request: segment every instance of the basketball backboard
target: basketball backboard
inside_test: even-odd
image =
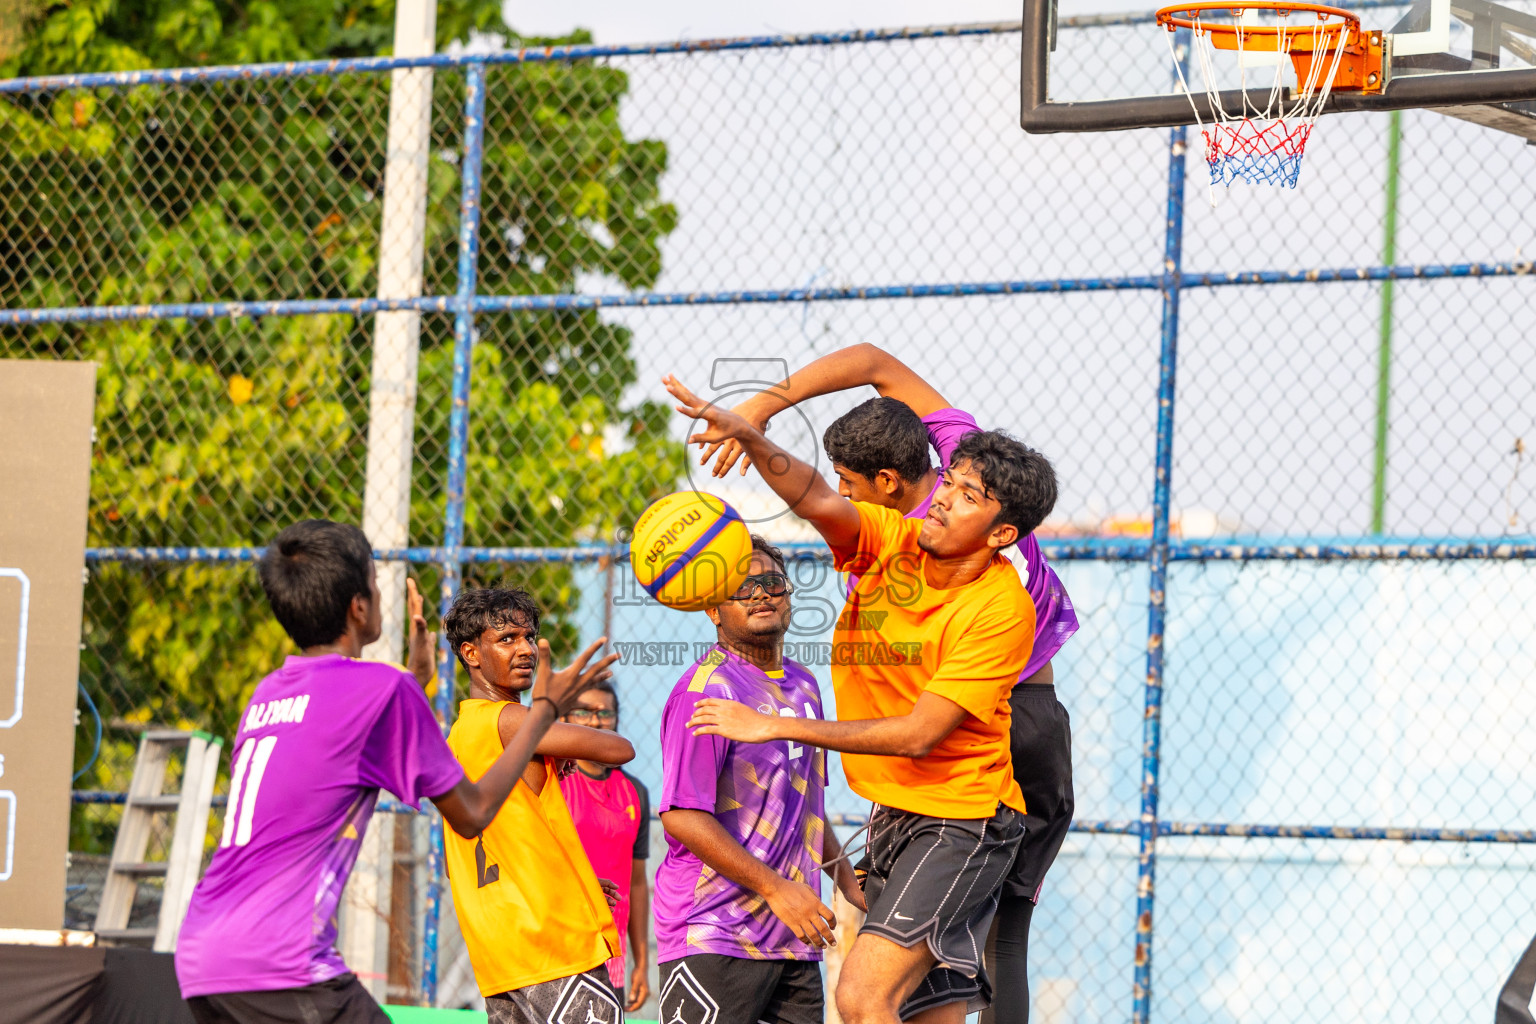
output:
[[[1356,10],[1365,28],[1383,32],[1386,77],[1384,87],[1370,93],[1337,88],[1329,95],[1323,112],[1428,108],[1536,141],[1536,0],[1511,0],[1507,5],[1481,0],[1418,0],[1398,7],[1362,4]],[[1058,18],[1057,0],[1024,0],[1021,99],[1021,125],[1031,133],[1101,131],[1197,123],[1196,111],[1178,84],[1166,32],[1149,17]],[[1246,80],[1235,62],[1222,70],[1221,100],[1229,109],[1242,106],[1241,82],[1246,81],[1251,96],[1258,87],[1254,80],[1255,55],[1247,55]],[[1203,120],[1212,120],[1206,96],[1197,93],[1193,99]],[[1114,52],[1104,52],[1107,38],[1114,42]],[[1077,31],[1092,26],[1101,31]]]

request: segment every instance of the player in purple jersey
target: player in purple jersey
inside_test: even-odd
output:
[[[604,641],[599,639],[568,668],[550,672],[544,644],[532,711],[499,760],[476,782],[469,781],[453,756],[417,680],[397,665],[356,660],[381,633],[381,609],[370,544],[358,528],[317,519],[291,525],[273,540],[260,562],[260,579],[274,614],[301,652],[258,684],[238,726],[222,837],[207,873],[197,886],[177,943],[176,967],[181,990],[199,1024],[263,1024],[290,1020],[322,1024],[382,1023],[388,1020],[337,953],[335,912],[381,788],[412,805],[430,798],[456,833],[472,837],[490,823],[527,765],[541,737],[587,687],[607,676],[615,655],[587,665]]]
[[[996,983],[993,1004],[983,1015],[982,1024],[1025,1024],[1028,1017],[1027,947],[1030,923],[1047,871],[1059,851],[1074,813],[1069,715],[1056,697],[1051,659],[1079,626],[1067,593],[1031,534],[1008,551],[1036,607],[1034,648],[1011,697],[1010,743],[1014,774],[1027,802],[1026,834],[1004,888],[988,945],[988,967]],[[971,414],[950,406],[946,399],[906,365],[874,345],[858,344],[833,352],[796,371],[786,382],[738,405],[735,411],[763,430],[774,413],[812,397],[869,385],[880,394],[834,421],[824,433],[824,445],[839,481],[839,492],[854,501],[870,501],[919,519],[927,515],[940,474],[929,462],[928,449],[931,444],[944,467],[962,436],[981,429]],[[701,464],[721,449],[713,474],[722,477],[742,453],[738,442],[707,447]]]
[[[660,1018],[670,1024],[754,1023],[819,1024],[823,1019],[822,949],[833,941],[834,915],[820,899],[820,873],[825,866],[846,898],[863,909],[863,895],[824,817],[825,751],[790,743],[738,744],[716,736],[696,736],[686,726],[696,704],[707,697],[727,697],[779,716],[822,718],[820,690],[812,672],[781,655],[790,617],[790,588],[782,553],[755,535],[749,576],[729,602],[707,612],[717,629],[717,645],[683,674],[665,704],[661,730],[664,776],[659,812],[668,837],[665,857],[657,872],[653,904],[661,979]]]

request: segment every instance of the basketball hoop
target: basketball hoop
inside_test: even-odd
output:
[[[1379,93],[1384,84],[1381,32],[1364,32],[1357,15],[1345,9],[1289,0],[1217,1],[1168,6],[1156,12],[1157,23],[1166,28],[1181,87],[1189,99],[1204,139],[1214,206],[1216,185],[1230,186],[1235,180],[1296,187],[1301,161],[1314,124],[1333,89]],[[1178,28],[1189,28],[1212,121],[1205,121],[1172,42]],[[1237,52],[1242,108],[1230,112],[1224,107],[1212,50]],[[1273,63],[1276,72],[1262,109],[1252,101],[1247,87],[1250,68]],[[1295,70],[1296,84],[1288,98],[1285,80],[1286,56]],[[1274,24],[1259,24],[1247,19],[1249,14],[1271,13]]]

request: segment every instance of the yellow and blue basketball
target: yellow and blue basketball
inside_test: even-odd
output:
[[[736,510],[718,497],[695,491],[679,491],[657,500],[642,513],[634,528],[630,548],[631,565],[639,583],[651,596],[668,607],[685,611],[696,611],[719,605],[739,588],[749,570],[752,550],[750,532]]]

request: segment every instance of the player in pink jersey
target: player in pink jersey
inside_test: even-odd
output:
[[[650,846],[650,799],[646,786],[620,768],[594,761],[577,760],[573,770],[561,778],[560,785],[584,849],[599,877],[615,880],[620,898],[613,908],[615,923],[633,964],[629,986],[625,990],[625,960],[622,954],[608,962],[609,975],[627,1012],[637,1011],[649,997],[648,974],[650,899],[646,868]],[[617,732],[620,702],[612,683],[602,682],[583,693],[564,720],[569,724]]]
[[[569,668],[551,672],[543,645],[533,707],[500,758],[475,782],[464,777],[415,678],[396,665],[356,660],[381,633],[381,608],[369,541],[357,527],[310,519],[285,529],[271,542],[260,563],[260,580],[275,615],[301,652],[257,685],[237,732],[223,832],[209,869],[195,890],[177,945],[176,968],[181,990],[199,1024],[264,1024],[301,1020],[311,1024],[384,1024],[388,1020],[337,953],[335,912],[382,787],[410,805],[430,798],[456,833],[473,837],[489,824],[526,768],[541,737],[584,689],[607,676],[615,655],[588,664],[605,640],[593,644]]]
[[[1048,870],[1059,851],[1074,813],[1069,715],[1056,696],[1051,658],[1079,628],[1069,597],[1031,533],[1008,552],[1037,609],[1033,650],[1011,695],[1010,744],[1014,775],[1024,795],[1026,834],[1002,892],[988,946],[988,965],[995,982],[993,1005],[982,1015],[983,1024],[1025,1024],[1028,1017],[1027,947],[1030,922]],[[783,383],[739,404],[734,410],[762,430],[776,413],[807,398],[872,385],[880,395],[843,415],[828,427],[822,439],[845,498],[878,503],[917,520],[926,516],[941,477],[927,456],[930,445],[937,451],[942,469],[963,436],[981,429],[972,415],[956,408],[908,366],[872,344],[859,344],[835,351],[804,366]],[[722,477],[743,453],[737,441],[706,447],[701,464],[719,451],[713,474]]]

